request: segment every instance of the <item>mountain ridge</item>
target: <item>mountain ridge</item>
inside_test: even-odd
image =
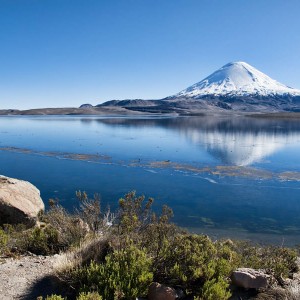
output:
[[[107,106],[116,106],[138,111],[149,112],[176,112],[196,110],[201,111],[222,111],[227,110],[253,112],[280,112],[285,111],[300,112],[300,90],[292,88],[277,81],[245,62],[238,62],[228,63],[202,80],[175,94],[162,99],[154,100],[145,100],[139,99],[127,100],[113,100],[97,105],[98,107]]]

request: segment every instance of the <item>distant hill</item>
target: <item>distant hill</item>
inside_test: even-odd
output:
[[[79,109],[80,108],[85,108],[90,109],[88,108],[93,108],[93,105],[87,103],[85,104],[80,105]]]

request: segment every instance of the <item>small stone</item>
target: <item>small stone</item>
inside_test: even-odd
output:
[[[170,287],[154,282],[149,286],[148,293],[148,300],[175,300],[177,296],[174,288]]]

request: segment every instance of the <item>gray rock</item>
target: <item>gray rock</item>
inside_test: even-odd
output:
[[[149,287],[148,292],[148,300],[175,300],[177,297],[175,289],[172,288],[158,283],[157,282],[153,282]]]
[[[267,274],[262,270],[257,270],[249,268],[240,268],[233,272],[233,273],[231,278],[234,285],[247,289],[254,289],[267,288],[272,278],[271,276]]]
[[[21,223],[29,227],[34,226],[37,221],[37,217],[40,211],[44,210],[45,206],[40,196],[40,192],[35,186],[28,182],[7,177],[3,176],[0,176],[0,224],[17,224]]]

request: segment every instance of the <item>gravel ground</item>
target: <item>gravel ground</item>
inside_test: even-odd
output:
[[[47,294],[51,294],[54,289],[55,291],[55,284],[52,276],[53,270],[53,265],[57,256],[23,256],[17,259],[9,258],[0,258],[0,300],[12,300],[16,299],[29,300],[35,300],[40,295],[46,296]]]

